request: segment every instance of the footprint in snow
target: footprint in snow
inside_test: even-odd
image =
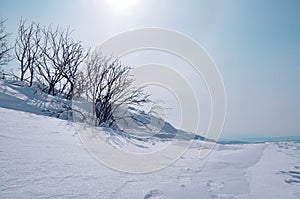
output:
[[[280,173],[288,175],[290,178],[285,180],[285,182],[289,184],[293,184],[300,185],[300,173],[299,171],[295,171],[289,170],[291,171],[280,171]],[[296,169],[296,166],[295,167]]]
[[[224,186],[224,182],[219,183],[217,182],[211,181],[213,180],[208,180],[206,184],[206,188],[207,187],[209,191],[213,191],[222,189]]]
[[[144,199],[158,199],[162,198],[163,194],[162,192],[156,189],[152,189],[154,190],[150,190],[144,197]]]

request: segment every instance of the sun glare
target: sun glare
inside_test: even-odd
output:
[[[106,0],[106,3],[116,15],[129,15],[133,12],[133,8],[137,6],[138,0]]]

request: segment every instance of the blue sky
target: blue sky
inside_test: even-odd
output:
[[[227,116],[222,137],[269,136],[279,136],[300,135],[300,21],[300,2],[296,0],[279,1],[275,0],[246,0],[242,1],[236,0],[209,0],[205,1],[195,0],[180,1],[172,0],[137,0],[135,4],[125,12],[115,9],[113,5],[105,1],[92,0],[88,1],[80,0],[47,0],[41,1],[25,0],[1,0],[0,16],[8,19],[6,25],[9,32],[16,33],[18,21],[21,17],[39,22],[44,25],[58,24],[64,27],[70,26],[74,30],[74,37],[81,40],[88,46],[94,47],[115,34],[137,28],[150,27],[158,27],[172,29],[183,33],[194,39],[205,48],[217,65],[223,78],[227,94]],[[14,36],[10,36],[12,41]]]

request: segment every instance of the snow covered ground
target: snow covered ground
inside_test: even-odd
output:
[[[187,152],[173,164],[161,170],[144,174],[134,174],[117,171],[105,166],[90,155],[81,142],[78,131],[82,125],[40,114],[39,109],[32,109],[25,100],[32,102],[20,93],[25,91],[3,86],[0,95],[0,116],[0,198],[132,198],[215,198],[300,198],[300,142],[284,142],[236,145],[225,145],[217,144],[205,159],[198,158],[199,151],[203,149],[201,140],[195,140]],[[10,99],[14,104],[14,108],[9,101]]]
[[[241,145],[217,145],[209,156],[203,160],[197,159],[197,154],[200,149],[200,141],[196,141],[185,155],[172,165],[162,170],[146,174],[131,174],[119,172],[106,167],[97,161],[85,150],[76,132],[75,124],[59,119],[6,109],[0,107],[0,173],[0,198],[46,198],[50,197],[73,198],[300,198],[300,144],[291,142]]]

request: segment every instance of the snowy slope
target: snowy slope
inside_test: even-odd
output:
[[[62,99],[58,97],[54,97],[46,94],[40,91],[39,89],[27,87],[24,83],[15,81],[6,81],[0,80],[0,107],[43,115],[49,116],[58,117],[62,119],[66,119],[73,120],[72,115],[67,111],[62,113],[59,111],[64,110],[64,106],[68,106],[71,107],[73,103],[73,108],[79,108],[74,105],[79,103],[77,102],[73,102]],[[188,139],[197,139],[204,140],[205,137],[188,133],[177,129],[173,127],[170,123],[166,122],[160,118],[148,114],[143,111],[139,111],[131,107],[128,110],[131,116],[141,121],[148,126],[146,127],[138,123],[133,120],[129,121],[126,121],[126,124],[131,123],[126,129],[127,133],[129,131],[131,135],[135,135],[137,137],[149,137],[147,136],[155,137],[163,139],[171,139],[176,136]],[[80,117],[81,115],[75,112],[75,116],[76,114]],[[124,124],[122,125],[120,121],[119,123],[122,127]],[[214,140],[206,139],[208,141],[212,141]],[[91,108],[89,105],[87,109]]]
[[[270,143],[225,145],[217,144],[205,159],[200,159],[197,154],[204,149],[200,139],[195,140],[187,152],[173,164],[161,170],[144,174],[133,174],[116,171],[103,165],[89,154],[81,142],[79,132],[83,130],[84,125],[47,116],[43,109],[53,107],[53,98],[39,94],[36,98],[30,97],[36,95],[32,89],[25,88],[0,82],[0,133],[0,198],[149,198],[264,198],[300,198],[300,142],[282,142]],[[106,129],[100,129],[100,133],[106,136],[106,141],[116,147],[131,151],[144,150],[148,151],[155,140],[155,146],[164,145],[171,141],[164,136],[162,137],[157,136],[150,139],[135,139],[138,137],[127,137],[119,133],[114,133]],[[171,126],[164,128],[164,133],[173,132]]]
[[[58,115],[60,110],[62,110],[64,105],[68,104],[69,102],[63,99],[56,97],[50,96],[42,92],[36,87],[31,88],[26,86],[23,82],[13,81],[6,81],[0,80],[0,107],[16,110],[33,113],[50,116],[58,117],[65,119],[70,119],[70,115],[68,112]]]
[[[201,148],[199,146],[201,141],[196,141],[185,155],[172,165],[162,170],[146,174],[130,174],[115,171],[104,166],[88,154],[82,145],[76,131],[75,124],[59,119],[6,109],[0,108],[0,188],[0,198],[46,198],[50,197],[61,198],[198,198],[300,198],[300,144],[291,142],[241,145],[217,145],[209,156],[203,160],[197,158],[197,154]]]

